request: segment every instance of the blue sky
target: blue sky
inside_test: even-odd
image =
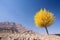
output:
[[[7,21],[11,22],[15,22],[21,24],[26,27],[37,32],[41,34],[45,34],[46,32],[44,28],[40,28],[36,27],[34,23],[34,18],[33,20],[35,13],[36,15],[36,12],[40,10],[42,7],[42,9],[45,8],[50,11],[54,13],[55,17],[56,20],[55,20],[54,24],[49,27],[48,28],[49,33],[51,34],[60,33],[60,9],[59,11],[60,7],[60,0],[0,0],[0,22],[7,22]]]

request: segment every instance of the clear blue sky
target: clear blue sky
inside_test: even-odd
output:
[[[0,22],[6,22],[4,21],[15,22],[21,24],[26,27],[39,33],[42,34],[46,33],[45,29],[43,27],[42,29],[35,26],[33,18],[37,11],[39,11],[42,7],[42,9],[45,8],[50,11],[54,13],[55,15],[56,20],[55,21],[53,25],[49,27],[48,28],[50,34],[60,33],[60,0],[0,0]]]

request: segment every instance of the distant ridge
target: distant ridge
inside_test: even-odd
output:
[[[17,24],[13,22],[0,22],[0,32],[10,32],[15,33],[13,32],[20,33],[28,33],[26,32],[31,33],[29,32],[35,33],[33,31],[28,29],[24,27],[20,24]]]

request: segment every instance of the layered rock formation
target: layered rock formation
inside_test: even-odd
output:
[[[0,22],[0,40],[60,40],[60,36],[52,35],[42,35],[35,32],[24,27],[20,24],[17,24],[13,22]]]

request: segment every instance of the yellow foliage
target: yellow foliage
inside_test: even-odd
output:
[[[42,10],[38,11],[34,17],[34,19],[36,26],[43,27],[47,26],[45,27],[47,27],[53,24],[54,20],[54,14],[53,16],[52,12],[50,12],[45,9],[44,10],[40,9]]]

